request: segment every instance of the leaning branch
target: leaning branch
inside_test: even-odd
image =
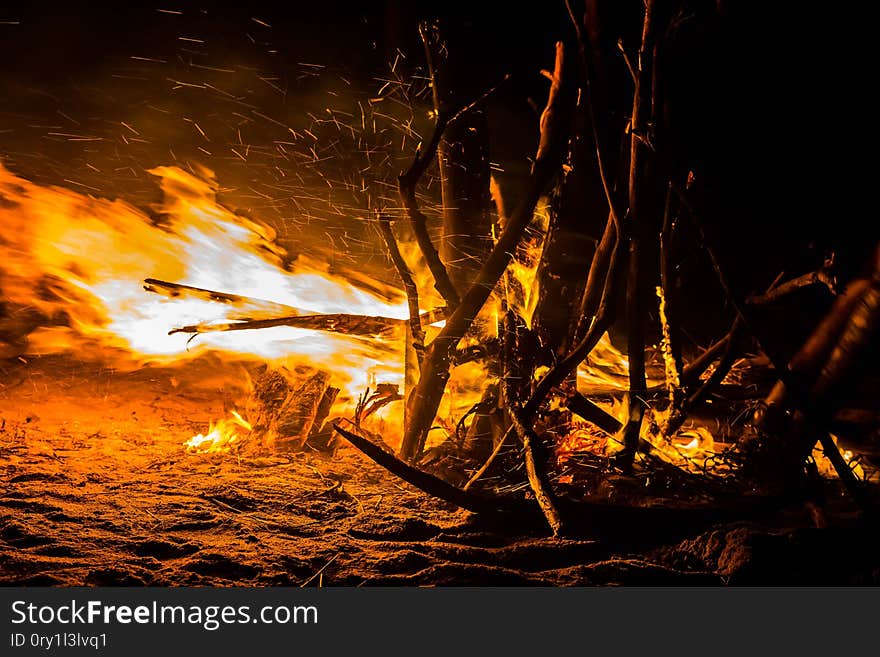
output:
[[[800,276],[779,285],[763,295],[756,295],[748,297],[746,302],[751,305],[767,305],[799,289],[819,284],[823,285],[834,295],[839,294],[836,278],[831,270],[830,265],[826,265],[818,270]]]
[[[392,229],[390,219],[384,215],[379,217],[379,228],[387,249],[404,287],[408,304],[410,330],[419,360],[423,351],[425,335],[420,319],[419,298],[418,288],[408,265],[402,255]]]
[[[443,480],[406,463],[365,438],[334,424],[335,430],[369,458],[395,475],[419,489],[433,496],[475,513],[496,513],[504,508],[503,502],[491,500],[479,495],[459,489]]]

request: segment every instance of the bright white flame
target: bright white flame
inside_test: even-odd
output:
[[[29,353],[54,353],[68,351],[87,357],[90,346],[99,348],[99,358],[110,358],[109,346],[129,353],[135,363],[146,360],[175,361],[212,349],[266,359],[292,359],[332,370],[354,397],[371,378],[390,383],[402,383],[402,344],[395,334],[381,341],[288,327],[202,334],[191,340],[186,333],[168,334],[170,329],[186,325],[228,322],[252,310],[191,295],[168,298],[144,291],[143,279],[151,278],[283,304],[303,313],[344,313],[404,319],[408,314],[401,292],[375,282],[372,289],[382,289],[385,299],[359,288],[316,261],[300,257],[290,266],[271,229],[239,216],[216,201],[217,185],[206,170],[200,178],[174,167],[159,167],[150,171],[157,176],[165,196],[154,217],[122,201],[94,198],[64,188],[40,186],[16,176],[0,165],[0,292],[7,302],[33,308],[52,320],[29,334]],[[388,349],[400,351],[399,357],[389,357]]]

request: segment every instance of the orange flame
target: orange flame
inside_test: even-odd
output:
[[[244,429],[249,432],[254,428],[238,412],[233,410],[230,418],[221,420],[216,423],[210,423],[207,434],[197,434],[184,443],[189,453],[221,453],[230,451],[240,444],[239,430]]]
[[[186,334],[170,334],[168,330],[185,325],[228,322],[254,315],[254,309],[191,295],[168,298],[144,291],[144,279],[151,278],[258,299],[271,298],[257,313],[285,305],[306,314],[345,313],[403,319],[408,313],[400,291],[372,280],[367,292],[304,256],[289,264],[284,250],[276,244],[274,230],[235,214],[216,200],[218,189],[210,171],[202,170],[199,177],[175,167],[159,167],[149,172],[158,177],[165,199],[148,213],[120,200],[96,198],[63,188],[37,185],[0,167],[0,296],[8,307],[39,314],[38,327],[28,335],[27,354],[69,353],[107,361],[120,368],[134,367],[147,361],[166,363],[190,358],[209,350],[269,360],[291,359],[331,370],[338,384],[347,390],[338,400],[351,402],[362,389],[377,382],[403,383],[402,337],[362,338],[282,326],[267,329],[204,333],[192,339]],[[389,357],[388,350],[399,350],[400,357]]]

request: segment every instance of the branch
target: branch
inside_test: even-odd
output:
[[[638,85],[638,76],[631,60],[624,46],[622,39],[618,39],[617,44],[619,50],[622,55],[623,59],[630,74],[632,80],[634,84]]]
[[[518,412],[514,411],[511,415],[513,420],[513,426],[519,436],[524,448],[525,461],[527,476],[531,489],[540,508],[554,536],[559,536],[563,529],[563,523],[551,485],[542,466],[544,460],[541,453],[543,449],[540,439],[532,429],[521,422]]]
[[[608,150],[602,132],[599,127],[596,106],[603,107],[601,86],[597,84],[597,76],[596,63],[593,56],[593,50],[587,36],[582,28],[573,4],[574,0],[566,0],[566,6],[575,29],[579,46],[584,72],[584,88],[587,109],[595,143],[599,173],[602,185],[609,207],[610,215],[619,233],[623,215],[619,210],[615,202],[609,177],[608,156]]]
[[[379,227],[390,256],[404,287],[407,298],[410,330],[413,338],[417,356],[420,364],[423,353],[425,336],[420,319],[419,296],[418,288],[414,280],[412,273],[402,255],[392,229],[390,219],[384,215],[379,217]]]
[[[340,333],[348,335],[377,336],[392,330],[402,324],[403,320],[372,316],[344,314],[301,315],[255,320],[245,320],[223,323],[190,325],[172,329],[168,334],[185,333],[196,334],[261,329],[283,326],[312,330]]]
[[[262,299],[244,296],[171,282],[153,278],[148,278],[143,281],[146,291],[174,298],[184,295],[191,296],[209,301],[240,305],[248,305],[260,307],[262,311],[279,314],[286,313],[290,315],[299,314],[301,310],[284,304]]]
[[[341,427],[337,424],[333,424],[335,430],[369,458],[395,475],[419,489],[433,496],[475,513],[496,513],[504,509],[505,503],[500,500],[492,500],[476,494],[464,491],[431,474],[420,470],[404,462],[367,439]]]
[[[583,395],[579,392],[576,392],[568,398],[567,407],[574,413],[583,419],[595,425],[610,435],[616,434],[622,427],[622,423],[615,417],[606,411],[594,402]]]
[[[816,271],[802,275],[777,286],[769,292],[762,295],[754,295],[747,298],[746,303],[752,305],[765,305],[773,302],[799,289],[817,284],[822,284],[835,296],[839,293],[836,279],[828,264]]]
[[[415,196],[415,178],[411,184],[407,182],[410,177],[408,172],[399,177],[399,193],[408,214],[411,226],[417,242],[435,281],[435,287],[448,305],[453,308],[459,304],[459,295],[452,285],[447,271],[431,238],[427,228],[427,219],[420,209]],[[434,136],[426,152],[434,155],[442,131],[446,124],[447,119],[439,116]],[[420,156],[418,152],[410,171],[425,169],[419,161]]]
[[[435,99],[435,106],[437,117],[433,131],[426,147],[418,149],[408,170],[399,175],[398,180],[399,195],[405,208],[417,242],[435,282],[435,287],[450,309],[454,309],[460,301],[459,293],[453,284],[427,229],[427,219],[420,209],[416,196],[416,187],[435,157],[443,135],[447,127],[486,101],[508,80],[508,75],[502,81],[476,99],[461,108],[453,109]],[[425,44],[430,74],[433,80],[435,76],[434,65],[428,46],[429,33],[427,25],[423,24],[419,27],[422,39]]]
[[[642,279],[643,275],[643,244],[647,226],[647,169],[645,160],[647,156],[650,126],[652,108],[657,105],[657,99],[653,97],[652,76],[654,67],[652,62],[657,25],[655,14],[656,0],[646,0],[641,43],[638,55],[638,79],[633,97],[628,194],[629,206],[629,225],[626,233],[629,238],[629,268],[627,280],[626,301],[630,416],[624,430],[622,458],[631,461],[638,448],[640,431],[646,406],[647,386],[645,367],[645,325],[647,310],[643,301]]]

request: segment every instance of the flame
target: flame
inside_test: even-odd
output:
[[[245,420],[237,411],[233,410],[230,417],[210,424],[207,434],[197,434],[183,444],[189,453],[220,453],[229,452],[240,444],[239,430],[243,428],[249,432],[253,429],[252,425]]]
[[[852,450],[846,449],[842,449],[841,455],[857,479],[864,480],[872,479],[876,478],[877,472],[875,468],[865,466]],[[817,441],[812,452],[812,456],[821,475],[827,478],[834,478],[837,476],[833,465],[826,455],[823,447],[820,441]],[[835,445],[839,445],[839,439],[835,434],[830,434],[832,440]]]
[[[579,367],[577,373],[578,388],[588,393],[591,388],[611,388],[617,390],[624,390],[628,385],[628,372],[629,364],[628,357],[617,349],[611,341],[609,334],[605,332],[584,362]]]
[[[116,368],[134,368],[146,362],[168,363],[190,359],[209,350],[264,360],[302,362],[329,370],[347,393],[337,399],[350,402],[368,385],[383,382],[401,384],[403,379],[402,335],[362,338],[289,327],[206,333],[195,336],[168,333],[172,328],[189,325],[233,322],[244,317],[258,318],[287,307],[285,314],[344,313],[402,319],[407,316],[406,303],[401,292],[377,281],[368,281],[370,292],[357,285],[304,256],[290,262],[271,228],[238,215],[217,201],[218,186],[209,170],[200,170],[197,176],[172,166],[152,169],[165,198],[148,212],[120,200],[98,198],[60,187],[41,186],[19,177],[0,165],[0,295],[7,314],[37,316],[27,336],[26,354],[74,353],[79,357],[109,361]],[[171,298],[145,292],[144,282],[148,277],[268,302],[220,303],[203,295],[184,294]]]

